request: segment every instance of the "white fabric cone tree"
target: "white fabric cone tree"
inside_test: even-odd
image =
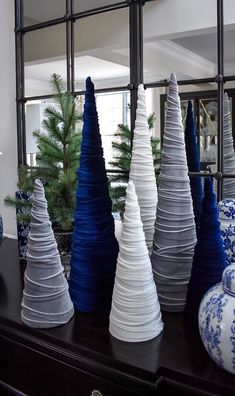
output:
[[[183,311],[185,306],[187,289],[190,276],[196,236],[194,217],[186,156],[183,130],[177,82],[175,75],[171,73],[167,103],[163,147],[161,161],[161,169],[158,193],[158,200],[153,247],[153,252],[151,257],[155,281],[157,285],[159,300],[162,309],[168,311]]]
[[[49,328],[58,326],[68,322],[75,312],[69,295],[67,282],[64,276],[59,254],[53,232],[47,209],[47,202],[45,198],[44,189],[40,180],[36,180],[33,196],[33,202],[31,216],[30,230],[28,242],[27,265],[24,278],[25,280],[25,285],[23,293],[21,319],[26,325],[36,328]]]
[[[136,115],[131,162],[130,167],[130,178],[134,183],[140,207],[141,218],[143,225],[147,247],[151,255],[152,250],[154,229],[154,224],[156,215],[157,195],[157,190],[153,159],[150,136],[150,133],[147,119],[145,97],[145,92],[142,83],[138,88],[138,97]]]
[[[140,210],[134,185],[132,181],[130,181],[127,188],[127,193],[123,227],[121,237],[119,244],[119,251],[113,295],[109,330],[114,337],[123,341],[132,342],[146,341],[155,337],[163,330],[163,324],[155,284],[153,278],[151,263],[146,245],[142,222],[140,216]]]
[[[121,238],[122,226],[122,221],[120,220],[114,220],[115,230],[115,236],[118,242],[119,242],[120,238]]]
[[[233,140],[232,129],[232,125],[229,100],[226,93],[224,96],[224,165],[224,169],[223,169],[225,173],[235,173],[235,157]],[[231,198],[235,200],[235,179],[231,178],[232,179],[223,179],[223,199]]]

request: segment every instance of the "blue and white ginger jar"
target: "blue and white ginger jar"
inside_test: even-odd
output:
[[[226,199],[219,202],[218,205],[219,216],[220,226],[226,258],[227,265],[235,263],[235,199]]]
[[[225,268],[223,275],[222,282],[212,287],[204,296],[201,302],[199,310],[199,330],[202,341],[211,358],[222,368],[235,375],[235,264],[232,264]]]

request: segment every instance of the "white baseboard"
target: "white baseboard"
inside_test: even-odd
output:
[[[17,239],[17,236],[16,235],[8,234],[4,233],[3,236],[11,239]]]

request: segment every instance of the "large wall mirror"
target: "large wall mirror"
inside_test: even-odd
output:
[[[107,169],[112,169],[111,163],[113,156],[112,143],[119,124],[124,124],[133,130],[133,124],[137,83],[144,82],[146,89],[147,114],[155,114],[154,126],[151,130],[152,135],[162,141],[167,83],[170,73],[175,72],[179,82],[183,121],[186,114],[188,99],[193,101],[202,171],[207,163],[214,165],[214,173],[221,173],[223,158],[222,151],[218,160],[218,146],[222,145],[221,130],[222,92],[224,88],[229,94],[234,136],[235,120],[235,99],[234,95],[235,83],[235,57],[233,49],[235,34],[235,3],[231,0],[207,1],[199,0],[195,3],[191,0],[139,1],[73,0],[42,0],[36,4],[34,0],[15,0],[19,7],[17,26],[20,37],[17,45],[24,49],[23,58],[19,59],[18,72],[21,79],[21,85],[18,89],[19,106],[18,111],[19,142],[21,146],[20,163],[26,161],[29,166],[35,166],[37,148],[32,134],[33,130],[40,128],[46,105],[54,103],[49,79],[52,73],[60,74],[64,82],[64,90],[69,89],[76,97],[78,107],[82,110],[85,78],[90,75],[95,83],[99,116]],[[222,197],[222,181],[218,193]],[[222,82],[215,77],[222,73]]]

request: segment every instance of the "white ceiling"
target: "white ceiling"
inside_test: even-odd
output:
[[[64,16],[66,12],[66,0],[24,0],[24,15],[25,17],[37,22],[40,22]],[[107,5],[114,4],[120,2],[117,0],[74,0],[74,12],[80,12]],[[26,20],[26,24],[30,24],[30,20]]]
[[[208,60],[212,62],[216,62],[217,50],[217,36],[215,32],[207,34],[171,40],[174,42],[192,51]],[[235,30],[229,30],[224,32],[224,56],[226,62],[233,62],[235,53],[234,49],[235,37]]]
[[[211,77],[216,75],[217,42],[215,25],[208,28],[205,20],[203,27],[200,19],[192,31],[189,25],[185,31],[185,23],[182,24],[175,35],[171,33],[170,35],[165,34],[164,38],[159,37],[157,30],[159,23],[148,20],[158,6],[163,6],[167,0],[160,0],[148,3],[147,12],[144,19],[145,27],[149,29],[148,35],[146,34],[144,40],[144,82],[151,82],[168,78],[173,70],[176,74],[178,79],[185,79]],[[128,44],[123,44],[123,37],[128,36],[128,31],[123,33],[127,23],[123,21],[123,15],[118,13],[114,15],[117,22],[115,28],[107,15],[101,24],[99,18],[94,18],[90,23],[88,31],[86,30],[87,26],[83,26],[85,32],[83,37],[83,29],[79,30],[80,37],[85,38],[82,52],[77,51],[75,61],[75,76],[77,83],[76,89],[83,89],[83,82],[89,74],[96,83],[97,88],[112,86],[126,85],[129,78],[129,51]],[[39,94],[48,93],[48,81],[52,73],[58,73],[66,80],[66,60],[54,55],[54,58],[48,58],[49,53],[52,57],[54,47],[49,48],[49,43],[44,43],[48,45],[49,50],[43,59],[39,59],[31,63],[27,63],[25,68],[27,96]],[[44,20],[63,15],[65,0],[56,0],[56,8],[54,0],[25,0],[25,15],[31,19]],[[235,53],[234,49],[235,37],[235,25],[231,24],[225,32],[225,74],[235,74]],[[118,2],[105,0],[75,0],[77,10],[89,9],[98,6]],[[36,40],[31,50],[35,49],[37,58],[39,51]],[[123,26],[119,29],[122,22]],[[64,54],[64,48],[61,53]]]
[[[216,33],[211,33],[207,34],[197,35],[190,37],[186,37],[172,40],[175,44],[179,45],[184,48],[191,51],[209,61],[215,63],[217,62],[217,37]],[[235,38],[235,30],[229,30],[224,32],[224,63],[225,73],[230,74],[232,73],[235,74],[235,52],[234,48]]]
[[[104,60],[100,59],[90,56],[82,56],[78,58],[75,58],[75,77],[77,81],[83,81],[88,76],[92,76],[93,79],[96,80],[104,79],[104,77],[108,79],[114,78],[118,78],[128,76],[129,72],[129,68],[121,65]],[[63,79],[67,78],[66,77],[66,60],[60,60],[54,61],[26,65],[25,69],[25,73],[26,79],[36,79],[40,81],[46,81],[51,74],[55,73],[60,74]]]

